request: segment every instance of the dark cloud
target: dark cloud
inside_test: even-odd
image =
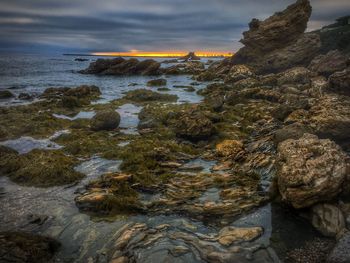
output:
[[[237,50],[240,46],[239,41],[242,31],[246,30],[248,22],[254,17],[262,19],[294,2],[294,0],[156,0],[62,0],[2,0],[0,4],[0,50],[23,51],[55,51],[59,52],[120,51],[126,51],[131,49],[148,50],[198,50],[231,51]],[[314,10],[309,26],[309,31],[332,22],[337,17],[350,13],[350,7],[349,0],[311,0]]]

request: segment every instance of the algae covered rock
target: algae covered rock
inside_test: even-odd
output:
[[[226,84],[228,82],[233,83],[240,80],[250,77],[254,77],[255,76],[253,72],[245,65],[233,65],[227,75],[225,79]]]
[[[347,178],[349,161],[348,157],[337,144],[327,139],[320,139],[316,136],[311,134],[304,134],[299,140],[289,139],[279,144],[278,148],[279,164],[279,168],[277,176],[279,190],[283,200],[296,208],[308,207],[318,202],[330,200],[339,194],[342,190],[342,185]]]
[[[55,253],[60,247],[60,243],[52,238],[28,233],[24,232],[0,232],[0,262],[12,262],[23,263],[28,262],[45,263],[50,262]]]
[[[77,165],[77,161],[73,157],[67,156],[60,151],[56,151],[52,150],[48,151],[42,150],[32,150],[31,152],[21,155],[15,154],[12,152],[2,153],[2,162],[1,160],[3,174],[8,176],[12,180],[19,184],[42,187],[46,187],[58,185],[62,185],[76,182],[84,177],[84,175],[74,170],[75,165]]]
[[[147,82],[147,86],[166,86],[167,82],[167,80],[165,79],[153,79],[155,80],[151,80]]]
[[[85,191],[76,197],[75,200],[77,207],[83,211],[90,212],[95,212],[107,214],[117,214],[141,210],[141,205],[138,200],[138,195],[136,191],[131,188],[129,184],[132,184],[132,176],[128,174],[106,174],[99,179],[88,184]]]
[[[230,157],[228,156],[234,157],[239,153],[243,151],[243,144],[241,141],[233,140],[224,140],[224,141],[216,145],[216,151],[218,155],[225,157]]]
[[[126,93],[125,99],[130,100],[136,102],[141,102],[160,101],[168,101],[172,102],[173,101],[177,101],[178,98],[177,95],[168,94],[164,94],[144,89],[137,89],[139,90],[130,91]]]
[[[212,121],[201,111],[195,108],[184,110],[170,115],[167,120],[168,124],[172,127],[177,136],[193,140],[208,139],[215,131]]]
[[[119,113],[114,110],[104,110],[106,111],[101,111],[96,114],[91,120],[91,129],[95,131],[104,130],[112,130],[117,128],[120,122],[120,117]]]
[[[9,92],[11,91],[5,90],[0,90],[0,99],[6,99],[14,97],[13,93]]]

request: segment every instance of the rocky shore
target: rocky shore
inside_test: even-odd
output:
[[[101,175],[75,191],[74,202],[79,209],[93,218],[109,218],[140,215],[148,217],[179,216],[193,223],[162,223],[150,225],[138,222],[129,222],[119,229],[111,229],[113,235],[101,261],[98,255],[88,258],[89,262],[296,262],[322,262],[337,263],[350,261],[350,98],[350,59],[346,49],[327,49],[321,32],[304,33],[312,10],[308,0],[299,1],[263,21],[252,19],[248,31],[243,33],[243,48],[234,56],[212,64],[207,67],[192,54],[183,58],[183,62],[164,68],[158,61],[116,58],[97,60],[79,73],[118,76],[136,75],[159,76],[147,83],[148,88],[129,91],[123,97],[104,104],[90,103],[100,97],[101,91],[97,86],[81,86],[73,88],[47,88],[38,101],[27,105],[0,108],[0,140],[4,142],[26,136],[37,139],[51,136],[50,143],[60,145],[56,150],[37,149],[22,154],[3,143],[0,148],[0,173],[20,185],[40,187],[72,186],[84,178],[84,174],[74,168],[82,161],[97,155],[107,159],[121,161],[119,171]],[[313,240],[301,240],[297,246],[285,248],[271,237],[268,243],[261,241],[267,231],[263,225],[238,226],[233,224],[243,215],[256,211],[267,205],[272,205],[288,211],[285,215],[290,220],[305,221],[310,229],[318,233]],[[1,253],[0,261],[26,262],[30,248],[24,248],[15,239],[27,240],[33,238],[39,248],[35,255],[42,255],[38,262],[51,259],[58,246],[53,240],[14,232],[0,233],[0,251],[10,249],[10,253]],[[197,81],[209,81],[207,87],[198,91],[204,101],[195,104],[179,103],[176,95],[162,92],[167,86],[167,75],[190,74]],[[136,134],[122,132],[121,117],[116,110],[127,103],[140,107]],[[53,114],[73,116],[83,111],[97,113],[90,119],[57,118]],[[211,232],[200,232],[196,226],[197,222],[211,227]],[[56,131],[70,131],[53,136]],[[192,87],[193,93],[196,81],[185,88]],[[15,251],[19,251],[21,258],[17,259]]]

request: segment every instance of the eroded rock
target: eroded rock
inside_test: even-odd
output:
[[[120,117],[119,113],[114,110],[104,110],[106,111],[101,111],[96,113],[96,114],[91,120],[91,129],[95,131],[106,130],[112,130],[117,128],[120,122]]]
[[[348,171],[348,158],[338,145],[327,139],[320,139],[316,136],[311,134],[305,134],[299,140],[289,139],[279,144],[278,149],[280,167],[277,176],[279,190],[283,200],[296,208],[308,207],[318,202],[330,200],[339,194],[342,190],[342,185],[346,178]]]

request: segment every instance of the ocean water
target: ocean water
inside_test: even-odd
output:
[[[123,97],[126,91],[144,88],[158,91],[155,87],[151,88],[146,86],[147,81],[161,76],[101,76],[80,74],[77,71],[87,68],[91,62],[95,61],[99,57],[87,57],[89,61],[75,61],[76,56],[66,56],[62,55],[50,56],[41,56],[29,55],[5,55],[0,56],[0,89],[8,89],[17,96],[23,92],[40,95],[47,87],[73,87],[81,85],[95,85],[99,87],[102,93],[101,98],[95,103],[106,103],[111,100]],[[189,75],[181,76],[162,76],[167,79],[167,86],[170,90],[162,93],[176,94],[179,98],[178,103],[186,102],[195,103],[201,101],[202,97],[193,92],[188,92],[182,89],[172,87],[175,86],[188,85],[193,81]],[[28,103],[29,102],[14,98],[10,99],[0,100],[0,105],[8,105]],[[207,84],[202,83],[194,88],[197,90],[204,88]],[[161,58],[153,58],[160,62],[167,59]],[[162,67],[168,67],[174,64],[162,64]],[[129,86],[132,82],[138,85]],[[208,61],[204,58],[202,62]]]

